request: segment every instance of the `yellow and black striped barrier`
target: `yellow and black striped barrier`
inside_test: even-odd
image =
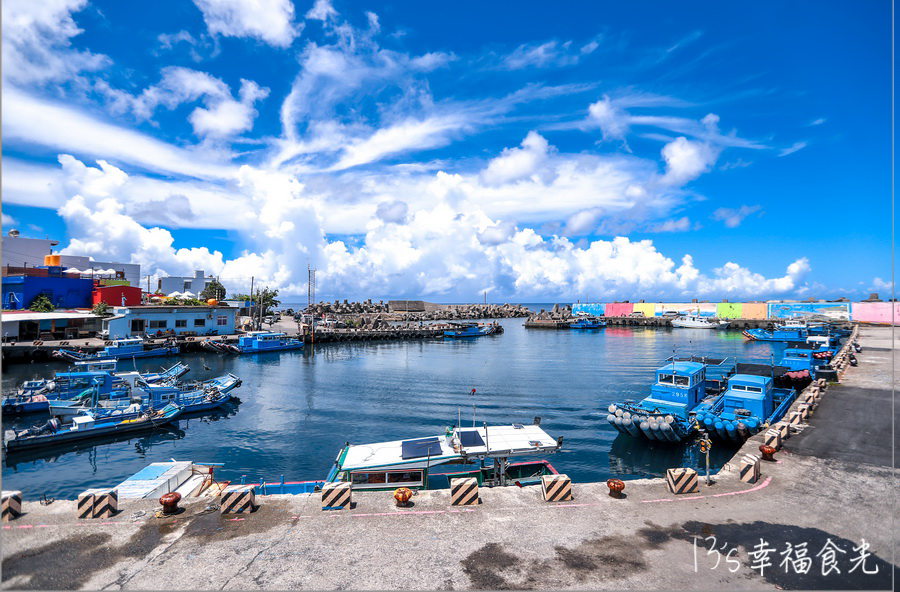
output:
[[[12,519],[16,518],[22,514],[22,495],[21,491],[2,491],[2,522],[7,522]]]
[[[666,474],[666,481],[669,491],[675,494],[680,494],[695,493],[699,491],[697,470],[689,468],[668,468]]]
[[[545,475],[541,477],[543,499],[550,502],[565,501],[569,501],[573,500],[571,479],[566,474],[559,474],[555,475]]]
[[[322,510],[342,509],[346,506],[351,506],[352,492],[351,484],[347,482],[326,483],[322,489]]]
[[[456,478],[450,480],[451,488],[451,505],[455,506],[464,505],[477,505],[479,501],[479,486],[476,478]]]
[[[247,485],[227,486],[221,494],[220,510],[220,514],[231,514],[235,513],[252,512],[255,506],[255,491],[253,486]]]

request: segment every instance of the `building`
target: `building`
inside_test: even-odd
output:
[[[105,302],[108,306],[138,306],[142,304],[142,290],[138,287],[122,285],[112,285],[108,286],[100,285],[95,282],[95,284],[92,294],[92,304],[95,305],[101,302]]]
[[[62,339],[72,339],[93,336],[102,329],[101,317],[92,314],[86,311],[64,310],[45,313],[41,313],[29,311],[4,311],[2,318],[2,336],[4,342]]]
[[[91,280],[63,273],[63,267],[50,266],[46,267],[22,268],[4,267],[2,281],[2,309],[7,310],[22,310],[27,308],[38,295],[46,295],[55,308],[90,308],[93,284]],[[15,275],[6,275],[12,271]]]
[[[174,292],[184,293],[185,292],[190,292],[197,296],[205,289],[207,285],[215,279],[214,277],[204,277],[204,270],[195,270],[195,275],[192,277],[181,277],[171,276],[158,279],[158,292],[168,295]]]
[[[67,269],[79,269],[82,273],[82,277],[88,277],[92,279],[105,278],[104,282],[108,285],[122,284],[139,287],[141,283],[141,265],[115,262],[104,262],[94,261],[91,257],[68,255],[59,255],[59,264]],[[111,269],[116,274],[108,274]]]
[[[113,307],[114,316],[103,319],[103,328],[109,339],[148,335],[154,336],[167,333],[182,336],[197,336],[235,334],[235,318],[239,309],[225,306],[141,306]]]
[[[11,229],[8,236],[3,236],[0,245],[0,255],[3,267],[32,267],[44,265],[44,257],[51,254],[54,246],[59,245],[58,241],[46,239],[35,239],[19,237],[17,231]]]

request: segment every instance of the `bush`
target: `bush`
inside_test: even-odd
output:
[[[34,312],[52,312],[55,308],[49,298],[45,295],[41,294],[36,297],[31,303],[28,308]]]
[[[105,316],[111,314],[109,309],[110,309],[109,305],[105,301],[101,301],[93,307],[91,312],[96,315],[101,316]]]

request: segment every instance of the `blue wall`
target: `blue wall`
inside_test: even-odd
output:
[[[604,316],[606,305],[605,303],[577,303],[572,305],[572,310],[573,316],[579,312],[583,312],[592,316]]]
[[[45,294],[57,308],[90,308],[93,283],[90,279],[85,279],[62,277],[11,276],[2,278],[2,309],[25,310],[39,294]]]

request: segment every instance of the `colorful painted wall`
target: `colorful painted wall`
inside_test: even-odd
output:
[[[723,319],[744,318],[742,315],[742,303],[732,303],[717,303],[716,316]]]
[[[575,315],[580,312],[584,313],[591,316],[604,316],[606,309],[606,303],[577,303],[572,305],[572,314]]]
[[[630,315],[633,311],[633,303],[616,303],[607,303],[606,308],[606,316],[615,317],[621,317]]]
[[[766,303],[756,302],[751,303],[742,303],[741,307],[743,316],[742,318],[753,319],[764,319],[768,318],[768,306]]]
[[[859,302],[857,303],[852,303],[852,319],[856,321],[876,323],[891,324],[892,320],[891,316],[893,307],[894,323],[900,324],[900,303],[880,302]]]
[[[655,316],[656,304],[654,303],[634,303],[632,312],[641,312],[646,317],[651,317]]]
[[[833,320],[850,320],[850,303],[810,303],[772,303],[768,304],[768,318],[790,319],[793,318],[803,318],[815,316],[821,316]]]
[[[692,305],[689,303],[656,303],[656,316],[662,316],[666,312],[687,313]]]

